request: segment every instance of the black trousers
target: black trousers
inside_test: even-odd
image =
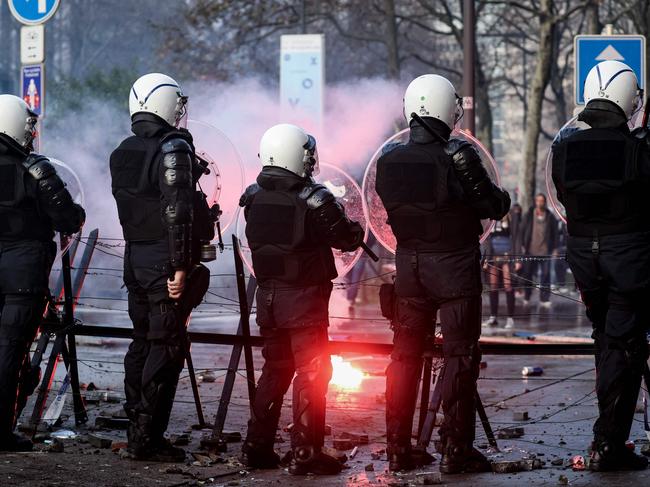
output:
[[[151,439],[160,440],[167,428],[180,373],[183,369],[185,356],[185,326],[188,315],[179,304],[169,299],[167,289],[167,280],[170,276],[168,241],[154,242],[127,242],[124,264],[124,282],[127,287],[129,315],[134,326],[134,338],[124,359],[126,403],[124,407],[131,420],[142,414],[151,416]]]
[[[445,368],[442,390],[444,422],[440,432],[444,442],[453,437],[456,441],[472,444],[475,434],[475,394],[481,356],[478,342],[481,330],[481,297],[480,254],[477,246],[455,252],[443,253],[425,253],[398,251],[396,256],[397,274],[395,286],[397,297],[397,307],[394,321],[394,348],[388,368],[386,393],[387,405],[386,415],[388,442],[390,447],[407,447],[411,444],[412,428],[426,337],[432,330],[439,309],[442,327]]]
[[[298,459],[307,460],[311,453],[317,452],[324,445],[324,431],[327,388],[332,374],[332,368],[328,350],[328,324],[327,309],[332,287],[331,281],[322,285],[296,288],[263,284],[257,291],[257,321],[265,343],[262,353],[265,360],[261,376],[258,382],[252,414],[248,427],[247,442],[251,448],[267,449],[273,447],[284,395],[293,381],[293,428],[291,432],[291,442]]]
[[[546,302],[550,300],[550,260],[533,260],[525,263],[525,269],[524,276],[526,280],[524,284],[525,288],[524,295],[526,300],[529,300],[533,292],[533,288],[539,285],[540,299],[541,302]],[[536,282],[538,272],[541,272],[541,279],[539,283]]]
[[[582,295],[587,314],[593,325],[593,337],[595,341],[596,389],[599,407],[599,416],[594,425],[594,434],[597,441],[607,441],[621,446],[628,439],[638,398],[642,375],[648,359],[648,346],[646,333],[650,322],[650,313],[647,306],[650,295],[650,258],[647,250],[650,246],[650,233],[635,233],[598,238],[598,250],[594,252],[593,239],[569,237],[568,261]]]
[[[0,242],[0,443],[7,441],[12,432],[16,419],[17,396],[19,386],[28,388],[27,393],[31,394],[36,386],[30,378],[29,348],[36,334],[44,312],[49,275],[56,249],[53,243],[46,243],[35,241],[19,241],[17,242]]]

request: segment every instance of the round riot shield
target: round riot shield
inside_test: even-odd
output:
[[[56,169],[58,175],[64,183],[74,202],[83,206],[84,202],[84,192],[79,178],[73,169],[63,162],[53,158],[49,158],[50,161]],[[56,239],[58,252],[57,253],[57,259],[69,247],[71,243],[79,234],[69,235],[58,234]]]
[[[370,229],[381,244],[392,253],[395,253],[397,241],[388,222],[387,213],[380,198],[375,189],[377,162],[385,145],[391,143],[404,143],[408,141],[409,129],[404,129],[389,138],[381,144],[370,160],[365,173],[362,186],[363,202],[363,209]],[[464,130],[454,130],[452,137],[463,139],[473,144],[476,148],[491,179],[498,185],[499,177],[496,163],[492,156],[480,142],[480,141]],[[480,241],[483,242],[494,226],[495,222],[491,220],[482,220],[483,230]]]
[[[558,217],[566,224],[566,216],[565,209],[561,202],[557,199],[557,192],[552,179],[552,168],[553,150],[556,145],[571,135],[579,131],[584,130],[590,127],[583,122],[579,121],[576,115],[560,129],[554,138],[547,154],[545,170],[545,174],[547,194],[552,207]]]
[[[545,180],[548,198],[555,213],[566,224],[566,214],[565,209],[561,202],[557,199],[557,192],[552,177],[552,170],[553,150],[556,145],[571,135],[579,131],[589,129],[589,125],[582,121],[578,120],[579,112],[575,114],[558,132],[555,136],[547,153],[545,171]],[[631,131],[640,126],[641,126],[643,117],[643,110],[639,110],[628,120],[628,126]]]
[[[359,222],[364,230],[364,243],[368,234],[368,224],[363,209],[361,189],[351,176],[339,168],[326,163],[320,162],[320,174],[315,178],[317,182],[326,186],[344,207],[347,215],[351,220]],[[344,277],[352,268],[360,258],[363,250],[359,248],[352,252],[344,252],[333,249],[339,279]],[[245,233],[246,222],[244,216],[244,212],[240,211],[237,220],[236,233],[240,241],[240,254],[249,271],[254,275],[251,253]]]
[[[244,172],[241,158],[236,148],[227,136],[217,128],[207,123],[190,119],[187,124],[187,128],[193,136],[197,156],[202,163],[207,166],[209,173],[203,175],[199,181],[199,186],[207,196],[209,206],[218,203],[222,212],[220,219],[221,231],[225,233],[228,228],[236,219],[239,199],[243,192]]]

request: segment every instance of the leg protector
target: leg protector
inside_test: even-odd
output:
[[[447,304],[441,308],[441,318],[443,330],[443,353],[445,361],[445,371],[442,388],[442,405],[445,418],[440,432],[443,443],[449,438],[454,438],[457,443],[462,443],[471,448],[475,435],[475,424],[476,406],[475,402],[476,384],[479,374],[481,354],[478,342],[480,331],[480,319],[481,301],[480,296]]]
[[[399,298],[397,306],[397,318],[394,329],[395,333],[393,341],[394,345],[390,363],[386,371],[387,380],[386,393],[386,415],[388,446],[390,450],[398,451],[405,447],[410,449],[414,414],[417,398],[417,391],[422,368],[422,356],[427,335],[433,325],[436,314],[435,306],[429,301],[421,298]]]
[[[306,463],[312,460],[320,451],[324,443],[324,433],[326,406],[326,396],[328,385],[332,375],[332,367],[330,357],[325,351],[327,347],[327,329],[323,327],[312,327],[301,329],[291,330],[291,345],[296,367],[296,377],[293,384],[293,412],[294,426],[291,433],[292,445],[296,461]]]
[[[28,357],[29,346],[32,342],[42,315],[44,303],[44,299],[40,296],[15,294],[17,295],[5,295],[4,304],[0,318],[0,441],[10,437],[16,420],[17,394],[21,372],[24,368]]]
[[[248,431],[245,445],[248,452],[264,450],[272,450],[280,416],[284,396],[291,384],[295,370],[293,358],[286,353],[290,346],[290,341],[286,330],[274,329],[262,332],[266,339],[262,354],[265,360],[261,376],[258,382],[252,410],[252,416],[248,424]]]

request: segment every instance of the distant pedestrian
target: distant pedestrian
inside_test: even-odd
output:
[[[487,283],[489,287],[490,317],[483,324],[487,326],[498,326],[499,302],[500,289],[504,291],[506,298],[507,314],[505,329],[514,329],[515,296],[512,281],[512,271],[518,271],[521,267],[521,262],[513,262],[512,257],[515,248],[513,242],[515,233],[512,224],[512,209],[503,219],[497,222],[494,229],[483,246],[484,254],[484,267]]]
[[[534,288],[538,283],[540,291],[540,305],[544,307],[550,307],[550,256],[556,252],[557,238],[557,221],[547,207],[547,198],[542,192],[535,196],[535,204],[523,218],[521,233],[521,241],[524,254],[529,259],[525,262],[523,276],[525,280],[524,305],[528,305]],[[537,273],[541,274],[539,281],[537,279]]]

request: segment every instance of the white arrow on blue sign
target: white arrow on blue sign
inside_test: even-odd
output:
[[[579,35],[574,38],[574,72],[575,100],[577,105],[584,105],[584,85],[587,74],[598,63],[605,60],[616,60],[625,63],[635,72],[641,88],[645,89],[646,38],[641,35],[616,35],[612,36],[590,35]]]
[[[55,14],[61,0],[8,0],[9,7],[12,14],[18,21],[26,25],[36,25],[44,23],[48,20]]]

